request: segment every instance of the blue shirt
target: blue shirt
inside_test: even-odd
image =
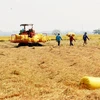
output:
[[[62,39],[60,35],[57,35],[56,37],[56,41],[60,41]]]

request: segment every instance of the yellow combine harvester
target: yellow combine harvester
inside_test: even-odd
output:
[[[47,42],[49,40],[46,33],[44,34],[37,34],[39,33],[36,34],[34,29],[33,31],[33,24],[22,24],[19,26],[23,26],[24,27],[22,30],[21,29],[19,34],[12,34],[11,37],[11,42],[14,43],[19,43],[18,46],[26,46],[24,45],[32,46],[34,44],[41,42]],[[29,28],[26,32],[26,27],[28,26],[31,26],[31,28]]]

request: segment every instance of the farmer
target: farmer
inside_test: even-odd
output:
[[[89,41],[88,35],[87,37],[87,32],[85,32],[83,36],[83,41],[84,41],[83,45],[87,44],[87,38]]]
[[[62,36],[61,38],[60,33],[58,33],[58,35],[56,37],[56,41],[58,42],[58,46],[60,46],[60,41],[62,40]]]
[[[70,46],[73,46],[73,39],[75,42],[75,40],[72,34],[70,34],[69,37],[70,42]]]

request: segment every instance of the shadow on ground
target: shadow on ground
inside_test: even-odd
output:
[[[15,47],[17,48],[22,46],[26,46],[30,47],[35,46],[40,46],[38,47],[43,46],[45,45],[38,43],[30,43],[26,44],[24,43],[20,43],[16,46]]]

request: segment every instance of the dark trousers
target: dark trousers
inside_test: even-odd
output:
[[[56,41],[58,42],[58,46],[60,46],[60,41]]]
[[[84,44],[87,44],[87,39],[84,39]]]
[[[71,40],[70,42],[70,46],[73,46],[73,42]]]

